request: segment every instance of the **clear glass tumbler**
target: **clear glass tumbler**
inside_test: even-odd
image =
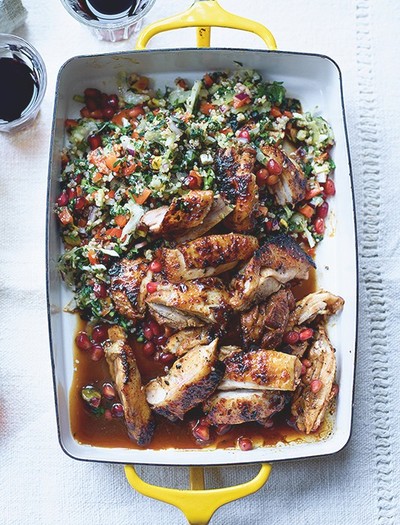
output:
[[[2,97],[0,115],[0,131],[8,132],[28,126],[37,115],[46,90],[47,82],[47,75],[45,65],[42,58],[36,49],[23,39],[14,35],[0,33],[0,96]]]
[[[130,12],[119,18],[101,18],[95,15],[90,9],[86,0],[61,0],[62,4],[72,17],[81,23],[87,26],[96,37],[100,40],[104,40],[113,42],[128,39],[132,34],[140,29],[142,23],[142,19],[155,3],[155,0],[132,0],[133,7]]]

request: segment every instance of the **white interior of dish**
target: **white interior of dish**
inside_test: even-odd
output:
[[[80,105],[72,100],[73,94],[80,94],[88,87],[96,87],[106,92],[116,92],[116,78],[118,71],[136,71],[152,78],[160,88],[172,84],[176,76],[194,80],[200,77],[207,71],[234,69],[241,63],[244,67],[258,70],[264,79],[283,81],[289,95],[300,99],[304,110],[319,113],[332,125],[337,143],[332,154],[336,167],[335,178],[337,194],[330,202],[330,211],[325,239],[317,249],[317,286],[342,296],[346,302],[343,312],[329,323],[329,335],[337,351],[337,376],[340,390],[332,432],[327,439],[310,443],[297,442],[287,445],[259,448],[245,452],[238,450],[140,450],[120,448],[102,448],[79,444],[71,434],[68,398],[74,367],[72,351],[76,320],[74,316],[61,312],[71,297],[55,267],[62,247],[58,236],[56,220],[49,209],[49,295],[52,348],[60,441],[65,452],[77,459],[130,463],[155,464],[196,465],[262,462],[330,454],[342,449],[350,437],[353,394],[357,303],[356,243],[348,148],[346,140],[339,71],[336,65],[326,57],[291,53],[242,50],[216,49],[196,50],[170,50],[137,52],[73,58],[63,66],[58,79],[51,154],[49,200],[53,203],[59,191],[60,152],[64,144],[64,119],[78,117]]]

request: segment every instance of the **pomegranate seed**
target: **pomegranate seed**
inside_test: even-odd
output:
[[[267,233],[272,231],[273,224],[271,220],[269,220],[265,222],[264,227]]]
[[[302,363],[302,365],[303,363],[306,368],[310,368],[311,366],[311,362],[307,359],[303,359]]]
[[[101,343],[107,340],[108,338],[108,327],[105,325],[98,325],[93,328],[91,336],[93,341],[97,343]]]
[[[162,266],[161,262],[157,260],[154,260],[150,263],[149,268],[151,272],[157,273],[161,272],[162,268]]]
[[[84,91],[84,95],[85,99],[88,98],[95,98],[100,99],[101,97],[101,91],[95,88],[86,88]]]
[[[149,293],[153,293],[157,290],[158,286],[158,283],[153,281],[147,283],[146,288],[148,292]]]
[[[168,365],[172,363],[175,359],[175,355],[170,353],[162,352],[160,352],[159,357],[159,361],[163,364]]]
[[[155,341],[158,346],[164,346],[168,339],[165,335],[161,335],[157,337],[156,336]]]
[[[173,361],[175,361],[175,355],[167,352],[160,352],[159,358],[159,361],[165,365],[169,365]]]
[[[324,187],[324,191],[327,196],[331,196],[335,195],[336,191],[335,184],[333,180],[329,178],[328,178],[326,182]]]
[[[144,335],[147,340],[151,340],[152,339],[154,335],[152,330],[151,329],[148,325],[144,327],[143,331]]]
[[[88,111],[92,112],[96,110],[99,109],[99,105],[98,100],[95,99],[91,97],[90,97],[85,100],[86,104],[86,107],[90,110]]]
[[[338,395],[339,391],[339,385],[335,383],[332,387],[331,393],[335,398]]]
[[[94,134],[91,135],[87,137],[89,138],[87,139],[91,150],[94,150],[102,146],[102,140],[101,136]]]
[[[282,172],[283,170],[281,164],[280,164],[276,161],[274,159],[270,159],[267,164],[267,169],[270,175],[275,175],[279,176]]]
[[[311,391],[315,394],[319,392],[321,389],[323,385],[322,381],[318,379],[315,379],[311,381],[310,386]]]
[[[324,201],[316,210],[316,214],[318,218],[320,218],[324,219],[327,217],[329,209],[329,206],[328,202]]]
[[[143,352],[146,356],[150,357],[150,356],[154,355],[154,354],[156,350],[155,344],[151,341],[147,341],[143,346]]]
[[[72,199],[76,198],[76,192],[75,188],[67,188],[67,193],[69,200],[73,200]]]
[[[244,437],[240,437],[238,440],[238,444],[240,449],[243,451],[248,451],[253,449],[253,446],[252,441],[248,438]]]
[[[257,184],[260,186],[262,186],[266,184],[266,180],[268,179],[269,175],[268,169],[262,168],[257,171],[256,176]]]
[[[288,344],[294,344],[298,343],[300,336],[298,332],[294,331],[289,331],[291,332],[287,332],[284,336],[284,342]]]
[[[119,103],[119,99],[118,95],[114,94],[107,96],[106,104],[111,107],[114,108],[118,108]]]
[[[300,375],[302,376],[306,374],[307,370],[307,367],[303,364],[302,363]]]
[[[107,296],[107,288],[105,284],[103,283],[95,283],[93,286],[93,291],[95,296],[100,299],[108,297]]]
[[[238,137],[243,140],[248,141],[250,140],[250,134],[248,130],[243,130],[239,133]]]
[[[198,441],[204,443],[204,444],[209,442],[210,440],[210,431],[209,426],[199,424],[198,426],[197,424],[193,430],[193,435],[196,439]]]
[[[104,397],[108,399],[112,399],[114,398],[116,394],[114,386],[110,383],[104,383],[102,389],[102,393]]]
[[[304,342],[312,337],[313,337],[314,332],[313,329],[309,328],[307,328],[300,331],[299,337],[300,341]]]
[[[124,416],[124,412],[123,405],[120,403],[116,403],[112,405],[111,409],[111,413],[112,417],[117,418],[123,417]]]
[[[87,201],[85,197],[81,196],[76,198],[74,209],[77,211],[82,211],[87,205]]]
[[[150,320],[148,324],[149,327],[154,335],[155,336],[161,336],[163,331],[160,325],[155,321],[154,320]]]
[[[58,196],[57,201],[56,201],[59,206],[65,206],[68,204],[69,200],[68,194],[64,191]]]
[[[90,112],[90,117],[98,120],[103,118],[103,110],[101,109],[95,109],[95,110]]]
[[[86,332],[82,331],[77,334],[75,341],[77,346],[80,350],[89,350],[92,346],[92,344],[88,335]]]
[[[219,424],[221,425],[217,425],[216,430],[217,435],[224,435],[231,430],[232,426],[233,425],[225,424]]]
[[[96,362],[101,360],[104,356],[104,350],[102,346],[98,344],[92,346],[90,353],[91,360]]]
[[[84,107],[80,110],[80,114],[82,118],[89,118],[90,114],[90,112],[89,110],[86,106]]]
[[[115,112],[114,108],[113,108],[109,106],[107,107],[106,107],[102,110],[102,114],[103,118],[110,120],[114,116]]]
[[[324,233],[325,229],[325,223],[323,218],[319,217],[317,217],[314,221],[314,229],[317,234],[321,235]]]

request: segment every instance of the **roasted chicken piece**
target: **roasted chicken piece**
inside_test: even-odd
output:
[[[219,359],[223,361],[226,358],[236,352],[242,352],[242,348],[238,346],[234,345],[224,345],[226,346],[221,346],[219,352]]]
[[[213,203],[209,212],[202,223],[198,226],[188,230],[182,234],[178,234],[174,239],[179,243],[181,243],[196,239],[202,236],[218,224],[233,211],[234,207],[226,202],[220,195],[214,196]]]
[[[217,275],[226,271],[236,266],[238,262],[250,259],[258,247],[258,241],[256,237],[245,235],[230,233],[230,234],[205,236],[178,246],[174,249],[165,248],[161,248],[156,251],[156,258],[162,263],[163,271],[169,281],[175,283]]]
[[[290,326],[301,325],[306,322],[311,322],[318,316],[328,316],[333,315],[343,308],[344,301],[341,297],[324,290],[319,290],[319,291],[311,293],[296,303],[296,307],[291,316],[290,317]]]
[[[125,421],[129,437],[143,447],[151,441],[155,427],[155,423],[142,386],[140,373],[137,366],[133,351],[124,339],[118,339],[118,335],[110,335],[115,341],[110,340],[104,345],[106,361],[107,361],[112,379],[114,383],[124,410]]]
[[[282,289],[268,297],[267,301],[255,306],[250,310],[241,314],[240,321],[244,346],[249,349],[253,344],[261,348],[272,349],[281,344],[289,319],[290,311],[294,309],[295,303],[294,297],[290,289]]]
[[[294,205],[305,198],[306,193],[307,179],[301,168],[295,161],[290,159],[283,150],[275,146],[269,145],[265,145],[260,149],[266,158],[265,162],[273,160],[282,167],[282,171],[276,184],[267,186],[270,193],[274,195],[277,203],[282,206],[288,204]]]
[[[225,325],[231,312],[229,304],[229,295],[222,281],[217,278],[208,278],[206,279],[189,281],[185,283],[176,284],[170,283],[160,283],[154,293],[148,295],[146,301],[151,313],[159,324],[165,324],[176,329],[204,326],[212,324]]]
[[[204,345],[210,343],[212,339],[212,337],[209,330],[205,328],[188,328],[177,332],[169,337],[163,348],[163,352],[171,353],[178,356],[182,356],[195,347],[200,345]]]
[[[311,364],[296,390],[291,407],[292,414],[295,418],[296,424],[299,430],[308,434],[317,430],[321,425],[330,402],[334,396],[334,383],[336,368],[336,364],[335,351],[328,338],[324,328],[320,325],[317,337],[307,356]]]
[[[111,277],[110,294],[116,309],[119,313],[132,320],[142,319],[144,317],[146,308],[145,300],[147,295],[147,291],[146,284],[152,280],[152,273],[149,269],[149,262],[144,258],[140,258],[133,260],[123,259],[116,263],[110,268],[109,273]]]
[[[151,234],[160,235],[176,234],[178,232],[184,232],[188,229],[195,228],[202,224],[204,220],[211,210],[214,200],[214,193],[210,190],[193,190],[182,196],[174,198],[169,206],[163,206],[146,212],[142,217],[140,223],[141,227],[146,227]]]
[[[185,413],[203,401],[215,391],[224,373],[224,364],[218,360],[218,338],[207,345],[200,345],[196,347],[175,362],[166,376],[157,378],[149,382],[146,387],[146,397],[152,408],[156,413],[160,414],[173,421],[184,418]]]
[[[247,352],[234,352],[223,360],[226,367],[225,373],[222,381],[219,386],[219,390],[251,389],[260,390],[279,390],[294,391],[299,382],[302,365],[299,359],[293,355],[287,354],[273,350],[268,350],[260,349]]]
[[[236,275],[231,282],[230,286],[231,294],[231,304],[233,309],[242,311],[248,309],[254,302],[261,302],[292,280],[303,280],[308,278],[310,269],[315,267],[312,258],[302,250],[300,246],[289,236],[284,233],[271,237],[257,250],[252,258]]]
[[[214,394],[203,403],[203,410],[206,415],[206,420],[213,425],[234,425],[252,421],[256,421],[265,424],[270,417],[275,413],[281,411],[285,405],[285,396],[282,392],[270,391],[236,390],[223,392],[219,391]]]
[[[227,200],[234,205],[234,210],[225,220],[226,227],[235,232],[246,232],[250,231],[254,228],[258,206],[258,187],[256,181],[256,176],[252,172],[254,168],[256,151],[246,146],[243,150],[232,148],[219,151],[216,160],[217,176],[216,180],[223,198]]]

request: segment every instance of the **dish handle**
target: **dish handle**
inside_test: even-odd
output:
[[[141,494],[164,502],[173,505],[182,511],[186,517],[190,525],[207,525],[215,512],[218,508],[228,503],[252,494],[264,486],[269,477],[272,467],[270,464],[262,464],[261,468],[257,475],[248,482],[238,485],[224,488],[214,489],[204,489],[204,467],[190,467],[190,480],[191,490],[185,490],[156,486],[143,481],[137,474],[133,465],[125,465],[125,474],[130,485]]]
[[[234,14],[227,11],[220,6],[216,0],[195,0],[192,6],[186,11],[171,17],[166,18],[151,24],[146,27],[140,32],[136,45],[136,49],[144,49],[152,37],[159,33],[176,29],[190,27],[197,27],[197,47],[210,47],[211,26],[236,29],[251,32],[257,34],[265,43],[268,49],[274,50],[277,48],[275,39],[271,32],[263,25],[250,19],[245,18]]]

